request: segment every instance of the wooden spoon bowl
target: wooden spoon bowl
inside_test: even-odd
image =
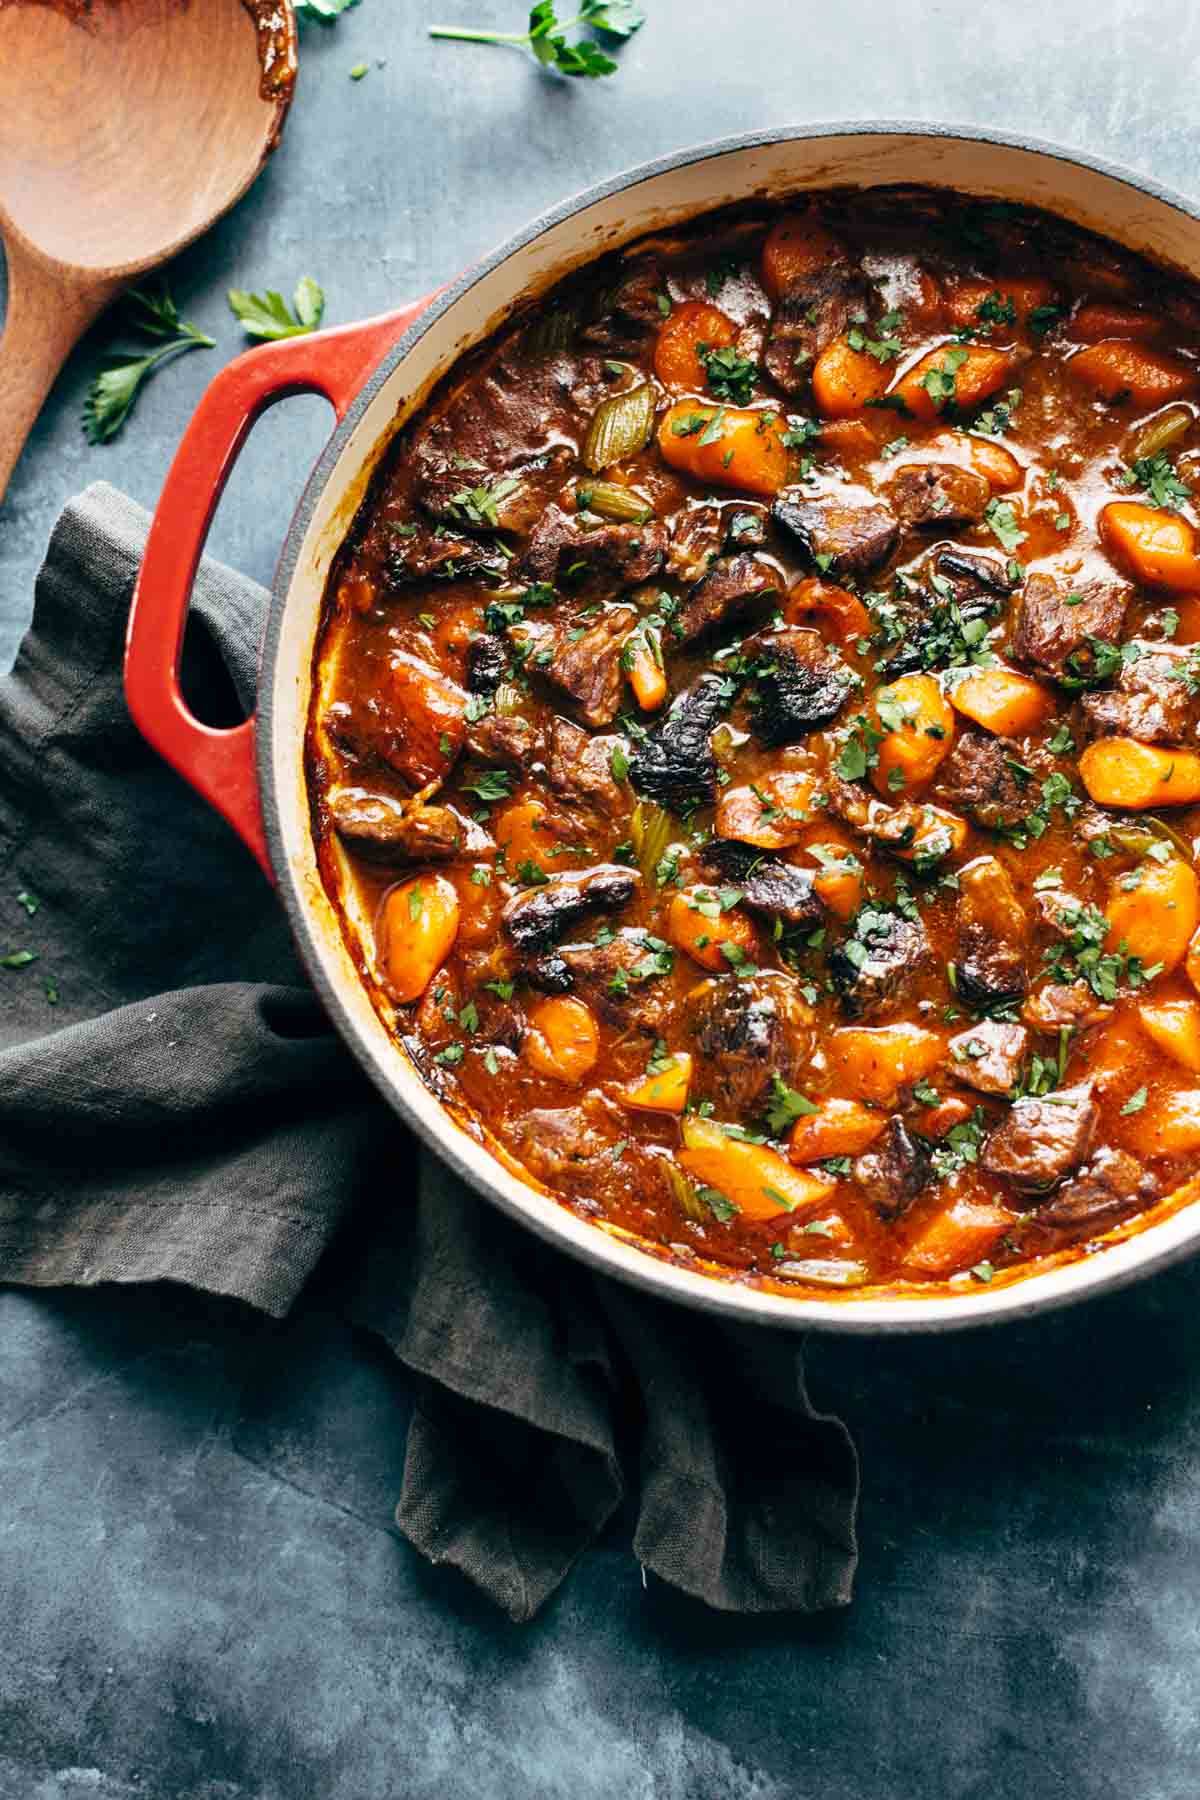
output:
[[[8,314],[0,349],[0,496],[52,381],[79,336],[123,286],[194,240],[248,189],[276,143],[289,105],[296,67],[296,27],[288,0],[0,0],[0,231],[8,263]]]

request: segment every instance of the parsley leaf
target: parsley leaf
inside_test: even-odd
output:
[[[313,20],[327,26],[333,24],[343,13],[359,3],[359,0],[295,0],[295,13],[300,20]]]
[[[293,311],[289,309],[281,295],[272,289],[260,294],[234,289],[228,291],[228,304],[248,336],[256,340],[275,341],[309,333],[317,328],[324,314],[325,298],[323,291],[311,276],[303,276],[298,283],[293,294]]]
[[[1028,536],[1019,526],[1013,504],[993,498],[987,505],[984,512],[985,521],[1007,554],[1011,555]]]
[[[742,407],[750,404],[759,366],[753,359],[741,356],[733,346],[713,348],[702,344],[697,347],[697,354],[706,372],[707,384],[714,395]]]
[[[147,352],[115,351],[109,355],[88,389],[83,411],[83,428],[88,441],[93,444],[108,442],[121,430],[144,382],[161,363],[177,353],[197,348],[214,348],[214,340],[180,318],[164,282],[157,290],[132,290],[127,297],[125,315],[128,324],[146,338],[159,341],[157,348]]]
[[[1192,490],[1177,476],[1173,463],[1164,451],[1153,456],[1137,458],[1121,477],[1125,487],[1141,487],[1147,492],[1153,505],[1166,510],[1177,510],[1180,503],[1190,499]]]
[[[569,44],[565,33],[577,25],[587,25],[616,38],[629,38],[645,23],[645,13],[635,0],[581,0],[578,15],[565,22],[558,21],[553,0],[538,0],[529,13],[526,33],[507,33],[436,25],[429,28],[429,35],[435,38],[504,45],[529,51],[541,65],[571,78],[597,78],[614,74],[618,66],[594,39],[582,38]]]
[[[804,1095],[786,1084],[777,1073],[772,1073],[771,1100],[767,1114],[767,1122],[773,1135],[782,1136],[797,1119],[817,1113],[818,1107]]]

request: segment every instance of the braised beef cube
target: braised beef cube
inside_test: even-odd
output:
[[[747,909],[790,927],[818,926],[825,921],[825,910],[814,888],[814,873],[731,839],[717,838],[705,845],[699,856],[708,877],[741,889]]]
[[[412,583],[434,580],[502,579],[506,577],[508,561],[494,543],[466,537],[456,532],[415,526],[395,530],[384,563],[384,578],[393,590]]]
[[[986,479],[972,470],[950,464],[927,463],[901,466],[886,487],[889,502],[902,524],[911,527],[938,527],[981,520],[991,496],[991,487]]]
[[[638,618],[636,610],[626,605],[606,608],[593,623],[568,629],[557,625],[525,629],[525,641],[532,644],[532,652],[526,659],[526,667],[543,676],[576,702],[581,719],[591,727],[607,725],[615,718],[622,700],[621,652]]]
[[[555,718],[551,730],[548,776],[551,787],[572,805],[605,817],[615,817],[629,809],[625,794],[612,775],[613,754],[623,741],[614,736],[593,736],[567,720]]]
[[[492,475],[486,471],[448,466],[429,466],[417,481],[416,496],[421,507],[429,516],[462,532],[493,532],[507,523],[504,509],[505,503],[520,487],[520,477],[509,474]]]
[[[445,805],[406,805],[388,796],[357,789],[342,789],[328,796],[329,817],[340,838],[369,860],[386,863],[401,862],[441,861],[493,847],[486,832]]]
[[[480,635],[472,638],[467,646],[466,659],[466,684],[470,693],[477,695],[492,694],[504,679],[508,665],[508,656],[505,646],[494,636]]]
[[[959,1081],[983,1093],[994,1095],[1007,1095],[1017,1086],[1028,1047],[1028,1033],[1022,1025],[985,1020],[953,1035],[948,1044],[954,1074]]]
[[[762,547],[766,541],[767,512],[765,508],[740,504],[727,510],[725,514],[725,532],[724,547],[729,551],[734,552]]]
[[[395,652],[375,693],[333,702],[325,714],[330,737],[359,762],[384,766],[398,773],[414,790],[448,774],[466,739],[466,693],[435,667],[406,652]]]
[[[1024,1022],[1033,1029],[1050,1033],[1066,1028],[1074,1032],[1081,1032],[1106,1023],[1113,1013],[1113,1007],[1100,1001],[1085,981],[1068,984],[1049,983],[1025,1000],[1021,1015]]]
[[[1013,658],[1041,675],[1082,686],[1092,677],[1096,666],[1094,639],[1111,645],[1119,642],[1131,589],[1107,580],[1082,581],[1072,587],[1044,573],[1030,574],[1022,594],[1010,648]]]
[[[842,262],[816,272],[779,299],[773,313],[764,350],[764,364],[773,381],[788,395],[796,395],[807,386],[816,357],[846,331],[853,318],[866,316],[867,291],[864,283]]]
[[[529,983],[544,992],[576,994],[606,1021],[660,1037],[668,1026],[672,1005],[671,991],[663,979],[673,968],[673,953],[663,941],[638,928],[624,927],[613,934],[607,929],[597,934],[597,941],[567,945],[531,961],[523,970]]]
[[[812,1014],[791,977],[765,972],[740,980],[735,974],[704,982],[687,997],[684,1023],[693,1040],[696,1056],[692,1086],[693,1097],[711,1102],[719,1117],[733,1122],[762,1114],[771,1099],[776,1075],[790,1086],[799,1081],[813,1045]]]
[[[699,582],[716,560],[722,548],[722,515],[717,505],[694,505],[677,515],[671,526],[671,538],[666,557],[666,573],[687,585]]]
[[[852,1166],[854,1183],[881,1218],[891,1221],[901,1216],[930,1182],[932,1173],[930,1155],[920,1141],[912,1136],[898,1117],[892,1117],[876,1146],[856,1157]]]
[[[1102,1146],[1081,1171],[1056,1192],[1037,1212],[1037,1225],[1076,1235],[1082,1231],[1105,1230],[1123,1216],[1150,1204],[1157,1195],[1157,1183],[1134,1157],[1116,1147]]]
[[[598,1159],[611,1152],[619,1136],[617,1115],[599,1097],[590,1095],[580,1105],[561,1108],[535,1108],[514,1117],[510,1124],[513,1146],[521,1159],[534,1174],[551,1183],[593,1171]]]
[[[617,865],[598,864],[587,871],[552,877],[547,883],[521,891],[506,903],[501,916],[504,927],[517,948],[526,953],[542,949],[591,912],[613,912],[628,904],[642,883],[637,871]]]
[[[808,497],[802,489],[785,489],[773,504],[771,514],[774,523],[796,540],[811,564],[823,574],[836,578],[866,573],[886,560],[894,548],[900,531],[893,513],[862,490],[861,500],[829,496]]]
[[[609,350],[639,348],[650,335],[656,334],[663,321],[662,301],[667,294],[665,275],[661,265],[656,259],[646,258],[632,264],[613,289],[603,296],[600,313],[583,326],[580,335],[587,342]]]
[[[489,713],[471,723],[467,728],[466,748],[477,760],[505,767],[518,774],[526,771],[539,752],[539,736],[533,725],[520,715],[506,715]]]
[[[859,685],[857,677],[835,650],[827,646],[817,632],[803,628],[785,627],[763,632],[742,643],[742,656],[756,658],[751,695],[752,727],[756,738],[770,748],[799,742],[837,717],[851,692]]]
[[[974,859],[960,870],[955,969],[956,992],[965,1003],[980,1010],[1011,1004],[1022,997],[1028,986],[1026,963],[1030,938],[1030,923],[1007,872],[998,859],[988,856]]]
[[[638,793],[676,811],[687,812],[714,799],[717,766],[710,739],[733,697],[731,681],[711,673],[703,674],[673,700],[658,731],[638,744],[630,759],[630,780]]]
[[[1200,693],[1188,678],[1197,666],[1188,649],[1136,641],[1125,648],[1137,654],[1123,661],[1112,690],[1084,695],[1079,703],[1086,736],[1121,735],[1147,743],[1196,747],[1200,733]]]
[[[912,998],[912,979],[930,963],[932,951],[923,924],[895,910],[869,903],[860,909],[854,920],[852,933],[828,954],[829,972],[845,1013],[851,1018],[876,1017],[894,1008],[897,1002]]]
[[[755,603],[762,607],[780,593],[780,581],[775,570],[747,553],[719,561],[685,598],[674,622],[675,631],[684,643],[688,643],[743,615]]]
[[[562,584],[576,591],[593,577],[628,588],[649,580],[663,569],[668,541],[667,528],[662,522],[652,519],[645,522],[587,527],[578,514],[568,514],[556,505],[548,506],[532,532],[522,555],[512,568],[515,580],[558,586]]]
[[[559,347],[547,354],[527,354],[520,344],[508,344],[488,368],[466,382],[419,426],[412,447],[412,466],[418,479],[449,468],[459,473],[459,491],[485,486],[516,472],[526,481],[534,469],[545,468],[553,488],[554,473],[564,462],[564,439],[582,438],[594,407],[612,384],[601,357]],[[547,420],[554,419],[554,433],[548,433]]]
[[[1014,1102],[1006,1118],[989,1136],[979,1159],[986,1172],[1008,1179],[1020,1192],[1032,1194],[1055,1187],[1082,1165],[1089,1152],[1099,1116],[1090,1081],[1040,1098],[1024,1097]]]
[[[958,731],[952,749],[939,770],[936,785],[937,796],[981,826],[997,830],[1018,826],[1036,807],[1041,796],[1031,770],[1023,758],[1020,744],[969,726]]]

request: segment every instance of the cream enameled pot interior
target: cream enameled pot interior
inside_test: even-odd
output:
[[[1130,1279],[1187,1252],[1200,1234],[1200,1207],[1183,1210],[1090,1258],[961,1297],[866,1299],[777,1296],[718,1280],[660,1261],[584,1222],[513,1176],[451,1120],[386,1033],[352,961],[316,866],[303,764],[315,638],[330,565],[384,445],[459,355],[487,337],[521,301],[537,297],[567,273],[603,252],[712,208],[754,196],[775,198],[818,187],[919,182],[1040,206],[1195,276],[1200,275],[1200,221],[1179,202],[1051,150],[960,136],[934,128],[830,127],[808,136],[785,136],[708,148],[630,176],[564,207],[465,277],[418,322],[359,399],[312,479],[283,554],[264,663],[260,710],[260,769],[264,813],[279,884],[307,965],[335,1021],[381,1091],[436,1151],[475,1187],[536,1232],[610,1274],[706,1310],[779,1326],[864,1331],[934,1329],[1023,1315]],[[402,1200],[409,1172],[397,1170]]]

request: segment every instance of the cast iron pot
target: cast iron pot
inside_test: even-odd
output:
[[[854,1299],[765,1293],[666,1262],[585,1222],[509,1172],[446,1113],[384,1028],[347,950],[337,917],[317,871],[305,779],[304,746],[316,638],[329,566],[388,441],[456,359],[502,324],[510,312],[598,254],[731,201],[839,185],[932,184],[1041,207],[1200,278],[1200,212],[1182,198],[1106,165],[1042,144],[936,125],[827,124],[724,140],[641,166],[560,205],[440,293],[378,319],[253,350],[227,367],[208,389],[173,460],[154,519],[130,614],[125,687],[131,714],[150,743],[228,820],[277,886],[306,967],[336,1027],[387,1101],[460,1175],[512,1217],[594,1268],[695,1308],[779,1327],[878,1332],[940,1329],[1027,1315],[1121,1285],[1192,1252],[1200,1235],[1200,1206],[1165,1206],[1141,1229],[1119,1228],[1098,1253],[961,1293]],[[264,408],[297,391],[317,391],[333,403],[339,423],[304,492],[283,548],[263,647],[257,716],[232,730],[212,730],[191,717],[179,689],[179,659],[192,584],[214,510],[240,448]]]

